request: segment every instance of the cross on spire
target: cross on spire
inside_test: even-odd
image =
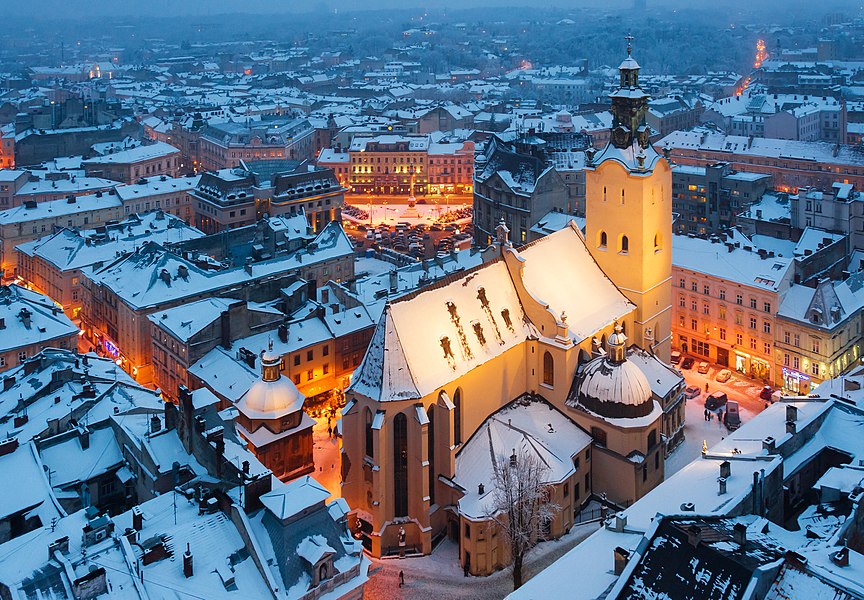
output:
[[[624,38],[627,42],[627,50],[628,58],[631,54],[632,50],[632,41],[635,39],[629,31],[626,37]]]

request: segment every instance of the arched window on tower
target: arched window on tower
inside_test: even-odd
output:
[[[599,236],[598,243],[598,247],[601,248],[605,249],[607,246],[607,233],[604,231],[600,231]]]
[[[603,197],[604,203],[607,199],[607,190],[606,186],[604,186],[603,191]]]
[[[625,201],[625,191],[622,187],[621,194],[621,204],[624,205]]]
[[[660,251],[661,249],[661,238],[659,233],[656,233],[654,237],[654,249],[655,253]]]
[[[629,250],[629,242],[628,237],[625,235],[621,237],[620,252],[623,253],[627,253]]]
[[[394,517],[406,517],[408,513],[408,487],[407,450],[408,446],[407,433],[407,420],[404,413],[398,413],[393,420],[393,473],[394,495]]]
[[[462,414],[461,401],[462,397],[461,388],[457,388],[454,394],[453,402],[454,408],[454,433],[453,437],[455,446],[462,443]]]
[[[430,505],[435,503],[435,483],[436,479],[435,458],[435,406],[431,404],[427,411],[428,420],[427,443],[428,476]]]
[[[373,416],[371,410],[367,407],[364,412],[365,426],[365,455],[373,459],[374,455],[373,429],[372,428]]]
[[[550,352],[546,351],[543,357],[543,384],[550,386],[554,386],[554,361]]]

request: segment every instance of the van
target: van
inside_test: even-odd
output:
[[[396,231],[400,232],[404,232],[408,230],[410,226],[410,224],[406,222],[398,222],[395,227]]]
[[[734,401],[727,401],[723,420],[726,427],[731,431],[738,429],[741,425],[741,420],[738,402]]]
[[[671,364],[675,365],[679,364],[681,359],[681,355],[680,351],[672,351],[670,360]]]

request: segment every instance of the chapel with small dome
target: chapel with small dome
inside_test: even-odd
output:
[[[282,358],[271,349],[264,352],[261,357],[261,376],[236,403],[237,415],[236,422],[238,431],[256,456],[278,479],[290,480],[314,471],[312,429],[315,421],[303,411],[305,398],[292,381],[281,374]]]

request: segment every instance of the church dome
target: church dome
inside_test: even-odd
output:
[[[301,410],[305,399],[303,395],[291,380],[280,374],[281,357],[271,351],[265,351],[261,358],[262,372],[262,377],[251,385],[248,391],[240,400],[237,405],[238,410],[248,418],[265,420],[278,419]]]
[[[610,418],[634,418],[646,416],[651,413],[654,407],[650,385],[645,375],[639,367],[630,361],[615,363],[603,356],[594,360],[585,367],[578,390],[578,402],[589,410],[603,417]]]
[[[641,68],[635,59],[628,55],[628,57],[621,63],[619,67],[619,71],[622,70],[637,70]]]
[[[646,376],[636,364],[626,359],[626,337],[621,326],[616,324],[615,331],[607,339],[607,355],[593,360],[585,367],[578,389],[578,402],[590,411],[607,418],[634,418],[646,416],[651,413],[654,407],[651,388]]]

